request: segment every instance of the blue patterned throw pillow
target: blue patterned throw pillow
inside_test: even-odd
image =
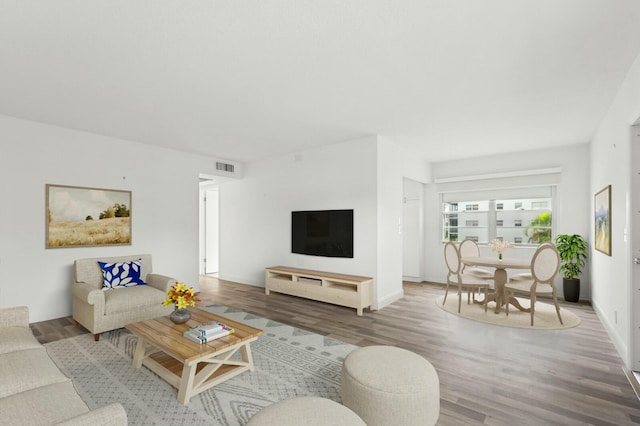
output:
[[[142,259],[137,259],[137,260],[115,263],[107,263],[98,261],[98,263],[103,272],[103,286],[102,290],[139,285],[143,285],[147,284],[140,277]]]

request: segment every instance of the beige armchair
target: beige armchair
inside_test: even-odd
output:
[[[177,281],[170,277],[152,273],[152,257],[148,254],[127,256],[80,259],[74,262],[74,280],[72,284],[73,306],[73,319],[94,334],[95,340],[99,340],[100,333],[123,327],[127,324],[170,314],[172,310],[172,306],[166,307],[161,304],[168,290]],[[140,277],[148,284],[102,290],[104,275],[97,261],[111,263],[134,261],[141,258],[141,264]]]

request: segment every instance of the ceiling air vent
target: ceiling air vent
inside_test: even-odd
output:
[[[215,169],[212,170],[212,174],[218,176],[223,176],[228,178],[239,179],[243,178],[243,164],[235,161],[218,158],[214,158],[213,162],[215,165]]]
[[[216,170],[228,173],[234,173],[235,171],[235,166],[232,164],[225,163],[221,162],[216,162]]]

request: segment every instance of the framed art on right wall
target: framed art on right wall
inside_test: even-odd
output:
[[[594,245],[595,249],[607,255],[611,256],[611,185],[609,185],[594,195],[594,229],[595,233],[594,238]]]

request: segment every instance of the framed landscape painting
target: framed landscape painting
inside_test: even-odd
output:
[[[46,184],[46,248],[57,248],[111,245],[131,245],[131,191],[113,190],[106,189],[56,185]]]
[[[595,249],[610,256],[611,256],[611,184],[594,195],[594,212],[595,228],[594,243]]]

